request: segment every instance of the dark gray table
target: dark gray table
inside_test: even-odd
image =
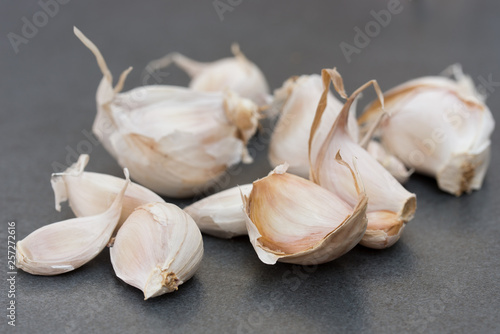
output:
[[[375,77],[384,90],[411,78],[438,73],[453,62],[460,62],[474,79],[500,81],[499,3],[494,1],[402,1],[396,15],[348,62],[340,49],[341,41],[354,45],[355,27],[363,28],[374,18],[370,12],[388,9],[388,1],[351,2],[347,1],[220,1],[231,5],[220,17],[211,1],[68,1],[51,9],[53,16],[40,14],[42,7],[36,2],[3,1],[0,10],[1,201],[0,240],[2,244],[1,324],[0,331],[15,332],[7,323],[8,292],[7,275],[7,222],[15,221],[18,240],[47,223],[73,217],[67,206],[62,213],[55,212],[49,178],[55,162],[65,164],[67,158],[74,162],[79,143],[85,140],[95,114],[94,94],[101,75],[90,52],[73,36],[72,27],[77,26],[99,46],[115,76],[130,65],[135,67],[126,83],[127,90],[141,84],[140,75],[148,61],[175,50],[201,60],[213,60],[229,55],[229,45],[236,40],[248,57],[260,66],[274,89],[290,76],[318,72],[324,67],[338,66],[345,79],[348,92]],[[116,279],[106,250],[92,262],[71,273],[55,277],[37,277],[19,271],[16,276],[16,329],[20,333],[97,332],[143,332],[152,333],[243,332],[306,333],[337,332],[391,333],[412,332],[463,333],[492,333],[500,331],[499,310],[500,237],[499,210],[499,130],[493,134],[493,159],[482,190],[459,198],[440,192],[432,179],[414,175],[406,187],[418,195],[418,211],[399,242],[389,250],[377,251],[359,246],[338,260],[312,269],[284,264],[262,265],[245,237],[228,241],[204,236],[205,255],[198,273],[176,292],[144,302],[140,291]],[[122,176],[120,168],[100,145],[92,146],[89,170]],[[232,177],[228,186],[249,182],[269,172],[265,149],[259,151],[254,165],[244,166],[242,174]],[[41,25],[20,43],[16,54],[8,38],[10,32],[22,36],[23,20],[34,21]],[[173,68],[162,79],[164,84],[187,84],[187,77]],[[489,93],[488,105],[499,120],[500,93],[496,85]],[[362,106],[374,96],[366,94]],[[182,206],[190,201],[171,201]]]

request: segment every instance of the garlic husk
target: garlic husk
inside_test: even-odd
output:
[[[240,50],[238,44],[233,44],[231,48],[234,57],[225,58],[212,62],[199,62],[189,58],[177,52],[171,53],[157,60],[153,61],[148,64],[147,69],[151,72],[174,64],[186,72],[192,79],[189,85],[193,90],[205,92],[213,92],[230,90],[245,98],[249,99],[261,106],[268,104],[270,99],[269,94],[269,88],[265,77],[260,69],[252,62],[248,60]]]
[[[275,91],[273,103],[269,108],[280,115],[271,138],[268,156],[271,165],[275,167],[285,162],[289,164],[288,172],[307,178],[309,174],[308,141],[317,105],[323,91],[321,76],[316,74],[292,77],[284,82],[283,86]],[[324,113],[325,118],[318,130],[315,140],[320,141],[324,140],[341,109],[343,105],[334,95],[328,92],[328,112]],[[358,140],[358,127],[355,116],[355,106],[352,107],[349,117],[349,132],[354,140]]]
[[[83,217],[96,215],[106,210],[114,200],[119,193],[126,181],[123,179],[109,175],[84,171],[89,159],[89,155],[81,154],[77,162],[61,173],[53,173],[51,179],[51,183],[54,193],[56,210],[60,211],[62,202],[68,201],[71,208],[76,217]],[[119,228],[136,207],[152,202],[163,202],[164,200],[149,189],[134,183],[130,183],[123,198],[122,209],[120,219],[115,230],[115,234]]]
[[[184,209],[194,220],[201,231],[206,234],[221,238],[230,238],[247,234],[245,216],[242,210],[243,204],[241,194],[248,195],[252,188],[252,183],[228,189],[212,195],[198,201],[188,206]]]
[[[87,263],[99,254],[109,242],[112,234],[119,221],[124,194],[130,182],[127,169],[125,169],[126,182],[122,182],[122,188],[111,204],[104,212],[91,216],[75,218],[55,223],[39,228],[17,243],[16,250],[16,259],[18,268],[35,275],[56,275],[71,271]]]
[[[409,178],[413,172],[413,168],[412,170],[407,169],[405,165],[398,158],[391,154],[378,142],[374,140],[370,140],[366,149],[369,154],[373,157],[392,175],[402,184],[408,181]]]
[[[123,72],[116,86],[112,88],[112,76],[100,52],[94,44],[75,28],[75,35],[94,53],[103,76],[97,91],[97,115],[93,125],[93,131],[106,149],[118,162],[121,166],[127,166],[133,179],[150,189],[160,194],[172,197],[189,197],[201,192],[217,182],[217,178],[223,175],[227,168],[242,161],[248,164],[252,160],[246,148],[246,144],[256,131],[259,117],[258,106],[251,101],[240,97],[233,92],[199,92],[187,88],[171,86],[143,86],[124,93],[120,93],[129,70]]]
[[[407,166],[419,173],[435,177],[440,189],[457,196],[481,188],[490,160],[490,139],[495,123],[489,108],[484,103],[483,98],[475,89],[470,78],[462,73],[460,67],[454,66],[456,79],[441,77],[425,77],[409,81],[392,89],[385,93],[386,109],[392,116],[381,123],[379,130],[380,139],[385,149],[395,155]],[[370,126],[380,113],[378,109],[379,103],[375,101],[366,108],[358,123],[365,128]]]
[[[114,269],[117,276],[130,285],[142,290],[144,294],[144,300],[177,290],[179,286],[192,277],[199,266],[203,255],[203,244],[201,234],[196,224],[190,216],[175,205],[166,203],[149,203],[137,208],[128,218],[120,229],[110,250],[111,260]]]
[[[283,164],[275,168],[268,176],[254,182],[251,193],[247,196],[243,196],[246,224],[250,240],[260,260],[267,264],[274,264],[278,261],[283,262],[307,265],[324,263],[340,257],[354,247],[361,239],[365,232],[367,222],[365,213],[367,204],[367,199],[364,192],[360,191],[357,203],[353,206],[344,201],[338,196],[308,180],[292,174],[286,173],[287,165]],[[356,175],[339,156],[339,162],[355,176],[354,181],[351,175],[350,181],[357,187],[359,182]]]
[[[311,165],[311,180],[338,195],[350,205],[355,205],[357,198],[357,190],[350,180],[351,176],[348,170],[341,168],[335,160],[335,153],[340,151],[345,160],[357,158],[359,172],[364,185],[368,201],[367,213],[368,221],[367,232],[363,238],[363,245],[373,248],[385,248],[391,246],[398,240],[404,225],[413,218],[416,208],[416,196],[405,189],[393,176],[350,136],[347,127],[350,106],[360,93],[370,85],[373,85],[383,107],[383,97],[377,83],[373,80],[367,83],[354,92],[347,100],[324,142],[320,143],[313,141],[317,129],[322,121],[322,116],[325,111],[326,95],[329,90],[330,80],[337,82],[334,88],[339,89],[342,78],[336,69],[331,70],[323,69],[322,76],[325,90],[319,103],[309,141]],[[379,239],[379,235],[373,237],[383,224],[383,231],[391,230],[382,243]],[[388,212],[396,215],[384,221],[384,217],[389,218]],[[393,226],[388,228],[387,224]],[[385,216],[380,213],[385,212]],[[316,147],[311,146],[320,144]]]

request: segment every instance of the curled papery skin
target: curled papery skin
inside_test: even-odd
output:
[[[357,165],[368,199],[367,215],[368,219],[367,232],[363,238],[362,244],[372,248],[384,248],[393,245],[398,239],[406,223],[413,218],[416,208],[416,196],[404,189],[398,181],[364,149],[350,137],[347,127],[349,108],[356,98],[364,89],[373,84],[383,107],[383,97],[376,81],[372,80],[355,91],[347,100],[331,129],[323,142],[312,141],[322,120],[322,116],[326,109],[326,97],[329,91],[330,79],[334,82],[335,88],[344,94],[341,75],[336,70],[323,69],[322,74],[324,86],[324,92],[318,106],[309,141],[311,168],[311,180],[334,193],[352,206],[357,202],[357,191],[350,179],[349,171],[338,165],[335,160],[335,153],[340,151],[345,160],[357,158]],[[312,145],[320,145],[313,148]]]
[[[145,300],[154,297],[177,290],[179,286],[191,278],[199,267],[203,254],[203,245],[201,233],[192,218],[186,213],[175,205],[166,203],[149,203],[138,208],[129,216],[118,233],[110,252],[112,265],[117,276],[127,283],[143,291]]]
[[[97,115],[93,125],[93,131],[106,149],[118,162],[121,166],[127,166],[134,180],[152,190],[163,195],[180,198],[187,197],[200,193],[215,183],[219,177],[223,175],[227,168],[242,161],[248,163],[252,161],[246,148],[246,144],[257,128],[259,116],[258,106],[251,101],[240,97],[233,92],[200,92],[187,88],[171,86],[144,86],[119,94],[130,69],[122,73],[116,86],[112,87],[112,76],[100,52],[94,44],[75,28],[75,34],[95,55],[103,76],[97,91]]]
[[[413,172],[413,170],[408,170],[403,163],[397,158],[393,155],[388,152],[380,143],[374,140],[372,140],[368,143],[368,147],[366,149],[368,153],[372,156],[392,175],[401,183],[404,184],[409,178]]]
[[[299,77],[293,77],[284,82],[283,86],[275,91],[273,102],[270,108],[275,113],[279,114],[279,118],[272,135],[268,155],[270,163],[274,167],[286,162],[290,165],[288,172],[304,177],[309,177],[308,141],[311,127],[313,122],[317,104],[323,92],[322,80],[320,75],[315,74],[311,75],[303,75]],[[320,141],[324,140],[331,126],[342,108],[343,104],[329,92],[327,111],[324,116],[325,118],[318,130],[315,140]],[[349,117],[349,132],[354,140],[358,141],[358,127],[355,116],[355,106],[352,107]]]
[[[261,70],[252,62],[248,60],[240,50],[238,44],[233,44],[231,49],[235,57],[225,58],[212,62],[205,63],[196,61],[176,52],[168,54],[162,58],[151,62],[145,69],[151,72],[167,67],[172,64],[176,65],[187,73],[192,79],[189,85],[193,90],[205,92],[213,92],[230,90],[245,98],[249,99],[261,106],[266,105],[269,101],[269,88],[266,80]]]
[[[394,88],[385,93],[386,109],[392,116],[381,123],[379,130],[380,140],[386,149],[416,171],[436,178],[439,188],[447,192],[458,196],[481,188],[490,160],[490,139],[495,123],[489,108],[484,104],[483,99],[476,91],[470,78],[462,73],[460,67],[454,66],[456,80],[443,77],[425,77],[409,81]],[[367,107],[359,122],[365,128],[370,126],[379,115],[379,103],[375,101]]]
[[[54,193],[56,210],[60,211],[62,202],[68,201],[71,208],[76,217],[83,217],[96,215],[105,211],[114,200],[121,190],[126,180],[109,175],[84,171],[89,159],[88,155],[84,154],[79,157],[77,162],[61,173],[53,173],[51,179],[51,183]],[[120,219],[115,230],[115,234],[119,228],[136,207],[152,202],[163,202],[164,200],[149,189],[134,183],[130,183],[123,198],[122,209]]]
[[[122,190],[116,195],[114,200],[106,210],[97,215],[71,219],[55,223],[39,228],[17,243],[16,250],[16,259],[18,268],[35,275],[55,275],[71,271],[87,263],[99,254],[108,243],[120,217],[124,194],[130,182],[127,169],[125,169],[126,182],[122,182]]]
[[[194,220],[203,233],[222,238],[230,238],[247,234],[245,220],[245,216],[242,210],[243,204],[241,194],[248,195],[252,188],[252,183],[225,190],[207,197],[188,206],[184,209]]]
[[[360,190],[357,202],[353,205],[344,201],[337,195],[317,185],[310,181],[295,175],[286,173],[287,164],[276,167],[266,178],[255,181],[251,193],[247,196],[243,196],[246,224],[250,240],[260,260],[267,264],[274,264],[278,261],[283,262],[307,265],[324,263],[335,259],[346,253],[356,245],[365,233],[366,227],[366,213],[367,199],[364,192]],[[357,177],[347,164],[339,156],[339,161],[348,172],[352,174],[350,180],[359,191]]]

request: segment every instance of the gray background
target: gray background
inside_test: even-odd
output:
[[[135,67],[127,80],[126,89],[141,85],[141,73],[148,61],[177,50],[196,59],[209,61],[228,56],[230,43],[237,41],[247,56],[262,68],[274,90],[289,76],[319,72],[321,68],[337,66],[344,77],[348,92],[375,77],[384,90],[417,76],[437,74],[453,62],[460,62],[477,83],[479,77],[500,81],[499,61],[500,3],[493,1],[401,1],[403,9],[348,64],[338,45],[343,41],[353,44],[355,26],[362,28],[374,18],[369,12],[387,9],[387,1],[243,1],[224,14],[221,21],[211,1],[73,1],[63,5],[16,54],[7,38],[9,31],[20,35],[24,16],[29,20],[42,9],[36,1],[2,1],[0,13],[0,79],[1,141],[0,224],[2,277],[6,277],[7,221],[15,220],[18,240],[47,223],[73,217],[67,206],[62,213],[55,212],[49,178],[55,162],[64,164],[77,158],[69,150],[82,150],[83,130],[90,131],[95,113],[95,91],[101,75],[91,54],[73,35],[72,28],[75,24],[100,48],[115,76],[128,66]],[[204,236],[205,255],[199,272],[175,293],[144,302],[140,291],[125,284],[115,277],[107,249],[90,263],[71,273],[55,277],[38,277],[19,271],[16,284],[17,332],[175,332],[306,332],[310,333],[331,332],[396,333],[406,332],[477,333],[499,332],[499,197],[500,179],[498,175],[500,134],[497,130],[492,137],[493,159],[482,190],[459,198],[440,192],[432,179],[414,175],[406,187],[418,195],[418,212],[398,243],[390,249],[378,251],[359,246],[336,261],[313,268],[281,264],[266,266],[259,261],[247,239],[243,237],[228,241]],[[258,148],[267,139],[261,136],[251,144],[257,154],[255,163],[234,174],[226,186],[249,182],[269,172],[265,149]],[[89,170],[122,176],[120,168],[100,145],[92,146]],[[6,320],[7,282],[2,278],[0,329],[12,331]],[[186,84],[189,79],[180,71],[172,69],[162,79],[164,84]],[[500,91],[494,86],[487,101],[495,117],[499,119]],[[364,105],[374,96],[367,94],[360,105]],[[172,201],[182,206],[191,201]]]

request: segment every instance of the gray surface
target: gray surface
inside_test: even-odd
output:
[[[20,33],[23,16],[30,17],[41,9],[36,2],[3,1],[0,16],[1,185],[0,193],[2,269],[6,262],[7,220],[16,221],[18,240],[44,224],[72,217],[67,206],[61,214],[54,210],[49,178],[54,161],[65,164],[68,148],[76,149],[85,137],[81,131],[90,130],[95,112],[94,94],[101,76],[92,56],[73,35],[71,26],[76,25],[99,46],[115,76],[131,64],[135,68],[127,82],[127,89],[141,84],[140,73],[148,61],[171,51],[179,51],[201,60],[214,60],[228,55],[231,42],[238,41],[246,55],[262,68],[274,89],[290,75],[318,72],[323,67],[336,65],[344,76],[348,91],[375,77],[384,90],[410,78],[438,73],[451,63],[460,62],[473,78],[492,76],[494,81],[500,81],[498,33],[500,29],[499,2],[467,1],[440,2],[430,1],[401,1],[404,9],[348,64],[338,47],[341,40],[353,44],[355,26],[362,27],[373,19],[369,11],[386,8],[387,1],[348,2],[318,1],[243,1],[220,21],[211,1],[101,1],[70,1],[15,55],[6,37],[8,32]],[[359,246],[336,261],[314,268],[282,264],[267,266],[260,262],[246,238],[227,241],[205,236],[205,254],[201,267],[194,277],[175,293],[144,302],[140,292],[115,278],[107,249],[93,261],[76,271],[56,277],[36,277],[20,271],[17,275],[17,333],[90,332],[276,332],[350,332],[381,333],[392,332],[485,333],[499,332],[499,197],[499,134],[497,130],[493,136],[493,159],[483,189],[471,195],[458,198],[440,192],[432,179],[414,175],[407,187],[418,195],[418,211],[399,242],[389,250],[377,251]],[[120,168],[101,146],[93,146],[88,170],[121,176]],[[269,172],[265,151],[258,150],[256,162],[231,178],[230,185],[250,181]],[[6,323],[7,284],[2,278],[0,331],[13,331]],[[494,91],[487,101],[494,115],[499,120],[500,92]],[[187,77],[173,69],[163,83],[186,84]]]

